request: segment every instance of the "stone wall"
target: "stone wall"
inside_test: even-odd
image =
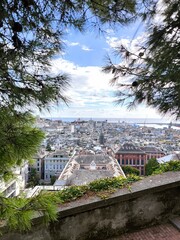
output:
[[[7,233],[1,237],[2,240],[38,240],[99,240],[103,239],[104,240],[110,237],[117,236],[122,233],[132,231],[152,225],[158,224],[164,222],[166,222],[175,215],[180,214],[180,172],[169,172],[167,173],[146,178],[133,184],[130,190],[124,189],[119,190],[106,200],[101,200],[95,196],[83,198],[71,203],[63,205],[59,210],[59,217],[57,222],[53,222],[49,226],[45,226],[41,223],[41,219],[35,219],[34,226],[30,232],[25,234],[15,233]]]

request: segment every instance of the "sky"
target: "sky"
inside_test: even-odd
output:
[[[68,30],[64,38],[64,44],[65,48],[62,54],[55,56],[52,62],[52,74],[56,74],[66,72],[70,75],[71,81],[71,86],[67,91],[67,96],[71,98],[71,103],[67,106],[60,104],[59,106],[55,105],[52,106],[50,111],[41,113],[41,117],[58,118],[142,118],[146,119],[151,118],[162,118],[162,116],[154,109],[148,107],[143,104],[134,109],[129,111],[126,106],[116,105],[115,99],[116,88],[110,85],[109,81],[111,80],[112,76],[111,74],[106,74],[102,72],[102,68],[106,63],[106,56],[109,55],[113,56],[114,49],[118,44],[122,43],[135,49],[136,44],[144,39],[143,25],[137,22],[125,27],[122,26],[115,30],[108,28],[106,29],[106,34],[101,34],[91,31],[87,31],[84,33],[72,30]],[[118,63],[121,59],[114,59]],[[122,82],[128,80],[122,78]]]

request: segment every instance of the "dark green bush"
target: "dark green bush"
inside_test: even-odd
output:
[[[154,158],[150,159],[149,159],[147,164],[145,166],[145,174],[146,176],[151,175],[152,175],[155,170],[159,168],[159,164],[157,160]]]
[[[122,170],[124,171],[125,175],[132,174],[139,176],[140,175],[140,171],[137,169],[133,167],[129,166],[122,166]]]

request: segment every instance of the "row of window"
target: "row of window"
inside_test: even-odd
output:
[[[46,160],[46,162],[55,163],[63,162],[67,162],[69,160],[56,159],[58,160]]]
[[[138,160],[132,159],[125,159],[127,160],[122,159],[120,163],[120,159],[118,159],[119,164],[126,165],[144,165],[144,160],[143,159],[139,160],[138,158]]]
[[[143,158],[147,155],[143,154],[145,155],[138,154],[137,155],[133,155],[134,157],[138,156],[139,158]],[[123,157],[125,155],[116,155],[119,157]],[[124,154],[127,156],[128,155],[132,156],[132,154]]]
[[[53,157],[58,157],[63,158],[65,156],[61,155],[53,155]]]
[[[46,164],[45,167],[46,170],[56,170],[60,169],[60,170],[64,168],[66,166],[64,165],[50,165]]]

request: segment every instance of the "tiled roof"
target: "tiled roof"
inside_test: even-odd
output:
[[[136,153],[141,154],[145,154],[145,152],[139,148],[133,145],[134,144],[127,143],[122,146],[120,148],[117,152],[118,153],[135,153],[138,154]]]
[[[146,146],[148,147],[141,147],[141,151],[142,150],[147,153],[164,153],[162,151],[155,147],[150,147]]]
[[[109,164],[107,163],[111,162],[111,160],[108,155],[98,154],[94,154],[96,155],[79,155],[74,159],[80,164],[86,164],[90,165],[93,160],[96,164]]]
[[[68,180],[67,181],[69,185],[79,185],[86,184],[93,181],[94,180],[102,178],[113,177],[113,171],[101,170],[92,171],[90,170],[75,170]]]

